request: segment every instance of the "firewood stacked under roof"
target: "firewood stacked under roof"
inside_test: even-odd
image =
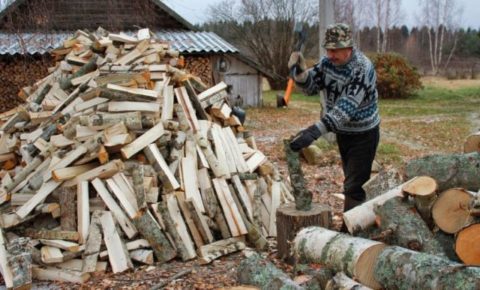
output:
[[[169,45],[153,39],[148,29],[140,29],[136,35],[114,34],[100,29],[93,33],[79,31],[52,53],[58,62],[49,69],[50,74],[30,87],[23,88],[21,93],[27,100],[26,104],[1,114],[0,161],[2,165],[0,187],[0,269],[8,287],[17,287],[30,283],[32,278],[40,280],[59,280],[80,283],[87,280],[92,272],[103,271],[123,272],[141,264],[164,263],[176,257],[185,261],[197,258],[203,263],[208,263],[222,255],[243,249],[247,242],[258,248],[265,248],[265,237],[276,235],[275,210],[279,205],[293,199],[278,172],[256,146],[254,138],[242,125],[227,102],[226,84],[221,83],[209,88],[197,77],[175,67],[179,53],[169,49]]]

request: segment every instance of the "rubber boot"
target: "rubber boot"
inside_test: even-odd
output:
[[[358,200],[353,198],[349,196],[345,196],[344,205],[344,209],[343,211],[344,213],[353,208],[361,204],[365,201],[365,199],[361,200]],[[342,223],[342,226],[339,232],[348,233],[348,230],[346,226],[344,220]]]

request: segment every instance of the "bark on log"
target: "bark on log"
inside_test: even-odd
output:
[[[295,255],[300,262],[309,262],[321,264],[338,272],[342,271],[351,277],[353,277],[365,285],[372,288],[377,289],[381,286],[374,277],[373,267],[379,255],[385,247],[385,244],[361,238],[353,237],[333,231],[318,227],[309,227],[301,230],[297,235],[294,241],[294,246]]]
[[[432,216],[431,209],[437,197],[436,192],[438,188],[437,182],[432,178],[428,176],[420,176],[412,182],[408,183],[401,190],[406,194],[413,196],[415,203],[415,207],[422,218],[427,224],[429,228],[433,228],[434,224]]]
[[[449,260],[457,262],[461,262],[456,253],[455,252],[455,239],[454,235],[446,233],[438,229],[434,232],[434,237],[437,241],[442,247],[446,255]]]
[[[13,289],[30,289],[32,281],[32,254],[28,245],[30,239],[26,238],[17,238],[7,245],[7,250],[9,254],[7,258],[11,271],[13,275]]]
[[[480,179],[477,177],[480,176],[480,152],[472,152],[474,153],[462,154],[440,155],[432,155],[414,160],[408,163],[406,167],[406,173],[407,177],[410,177],[426,175],[430,176],[438,182],[439,191],[443,191],[450,188],[457,187],[462,187],[466,189],[477,191],[480,187]]]
[[[380,227],[383,231],[390,229],[394,232],[391,236],[390,243],[396,245],[414,250],[441,256],[446,256],[440,244],[434,238],[427,225],[422,219],[412,208],[402,201],[400,197],[387,200],[382,206],[376,206],[374,210],[376,214],[380,217]]]
[[[243,260],[238,267],[237,272],[237,283],[242,284],[253,285],[259,287],[263,290],[270,290],[285,289],[298,290],[305,289],[289,278],[288,275],[277,268],[271,263],[261,258],[257,253]]]
[[[76,201],[75,200],[76,194],[76,190],[72,188],[63,187],[59,199],[61,215],[60,219],[61,223],[61,229],[64,231],[76,231],[77,229]]]
[[[168,240],[158,224],[148,210],[147,211],[141,212],[140,215],[133,219],[133,223],[140,233],[149,243],[154,251],[155,256],[160,264],[168,261],[172,259],[176,256],[176,252]]]
[[[465,226],[471,223],[474,219],[469,210],[469,205],[473,198],[472,194],[460,188],[452,188],[441,193],[432,208],[432,214],[435,224],[442,230],[447,233],[453,234],[457,232]]]
[[[403,182],[402,178],[400,174],[396,169],[384,170],[382,169],[375,175],[368,180],[362,187],[365,191],[366,195],[366,200],[370,200],[378,196],[399,185]]]
[[[311,209],[312,197],[312,193],[306,189],[306,184],[303,173],[302,171],[298,153],[291,150],[290,145],[290,140],[284,140],[284,148],[292,186],[293,188],[293,194],[295,197],[296,210],[300,210],[307,211]]]
[[[461,230],[456,234],[455,247],[455,251],[458,256],[464,264],[475,266],[480,266],[480,224],[473,224],[466,227]]]
[[[343,273],[341,272],[335,275],[332,280],[329,281],[324,289],[327,290],[368,290],[372,288],[370,288],[365,286],[353,280]]]
[[[332,213],[330,207],[316,203],[312,203],[312,208],[308,211],[297,210],[294,203],[289,203],[281,206],[276,210],[277,224],[277,247],[278,251],[277,256],[281,259],[286,259],[290,264],[294,262],[291,250],[291,244],[298,232],[303,228],[310,226],[318,226],[328,228],[331,226]]]
[[[476,289],[480,289],[480,268],[470,267],[460,264],[432,255],[425,253],[421,253],[395,246],[386,248],[378,257],[374,269],[375,277],[385,289],[454,289],[459,290]]]
[[[467,137],[464,144],[464,153],[476,152],[480,152],[480,131],[477,132],[472,134]]]

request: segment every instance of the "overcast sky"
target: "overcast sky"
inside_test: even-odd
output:
[[[219,2],[221,0],[161,0],[164,2],[191,23],[196,24],[203,22],[208,18],[207,11],[207,7],[211,4]],[[480,0],[457,0],[458,3],[463,6],[463,12],[462,23],[460,23],[460,27],[471,27],[476,29],[480,28]],[[419,0],[402,0],[405,16],[404,22],[410,27],[417,24],[418,6]]]

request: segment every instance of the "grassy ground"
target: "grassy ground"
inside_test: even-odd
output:
[[[404,162],[414,157],[428,153],[443,152],[461,152],[465,137],[470,133],[480,129],[480,81],[461,82],[460,86],[456,81],[450,81],[437,78],[429,78],[424,80],[424,88],[418,92],[416,96],[405,100],[380,100],[381,127],[382,135],[377,157],[377,161],[383,165],[402,166]],[[260,132],[260,140],[272,140],[274,133],[283,138],[288,136],[318,120],[320,112],[319,97],[309,97],[297,92],[293,95],[289,108],[285,109],[276,108],[276,91],[264,92],[264,108],[249,110],[247,127],[251,130]],[[325,149],[335,150],[334,146],[329,147],[320,144]],[[278,141],[274,147],[279,147]]]

